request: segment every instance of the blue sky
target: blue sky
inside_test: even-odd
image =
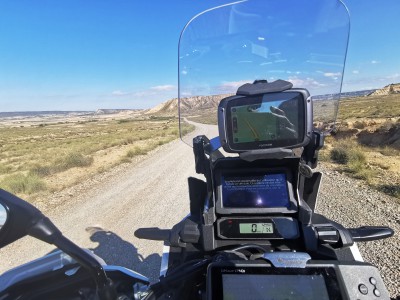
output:
[[[107,0],[67,1],[37,0],[1,0],[0,5],[0,111],[53,110],[94,110],[100,108],[147,108],[177,96],[177,47],[180,31],[192,16],[206,9],[230,1],[206,0],[161,0],[149,1]],[[350,0],[345,2],[349,8],[351,16],[351,35],[343,87],[343,91],[377,88],[393,82],[400,82],[400,42],[397,37],[400,26],[400,0],[366,0],[360,1]]]

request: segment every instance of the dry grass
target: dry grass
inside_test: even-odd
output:
[[[375,118],[373,119],[382,118],[389,118],[396,117],[400,116],[400,94],[392,94],[394,95],[378,96],[369,96],[345,99],[340,100],[338,119],[341,120],[348,120],[354,118]]]
[[[131,158],[135,156],[142,155],[146,155],[148,152],[148,150],[137,146],[132,149],[128,150],[127,154],[125,155],[129,158]]]
[[[400,94],[395,95],[379,96],[373,96],[345,99],[341,102],[339,111],[338,120],[339,127],[335,135],[327,138],[325,148],[320,154],[320,158],[325,161],[330,161],[336,164],[337,169],[346,173],[353,177],[365,180],[369,185],[375,188],[395,197],[400,198],[400,107]]]
[[[199,115],[192,116],[188,117],[189,120],[195,122],[204,124],[217,125],[218,123],[218,117],[216,111],[211,111],[209,112],[203,112],[203,114]]]
[[[354,177],[359,179],[363,179],[370,183],[373,176],[373,173],[367,162],[367,158],[365,154],[365,149],[353,140],[349,139],[346,139],[335,142],[333,145],[333,147],[330,152],[330,157],[333,162],[340,164],[344,166],[344,170],[349,173]]]
[[[47,189],[46,183],[38,176],[34,174],[29,174],[25,175],[21,173],[14,173],[16,174],[9,175],[3,178],[0,182],[0,186],[4,189],[9,191],[13,193],[20,193],[30,195]]]
[[[40,194],[62,189],[97,173],[102,172],[121,163],[128,163],[133,156],[144,155],[151,150],[178,137],[178,123],[176,117],[151,116],[140,115],[133,118],[88,120],[78,122],[74,121],[51,123],[39,123],[35,125],[20,127],[0,127],[0,187],[15,193],[22,194],[29,200]]]

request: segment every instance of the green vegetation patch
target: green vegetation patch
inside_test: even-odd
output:
[[[67,154],[58,158],[52,163],[43,165],[35,164],[30,168],[29,173],[37,176],[42,177],[48,176],[57,173],[62,172],[75,167],[86,167],[91,166],[94,160],[93,157],[85,155],[75,152],[71,152]]]
[[[363,147],[358,144],[353,140],[348,139],[344,139],[334,143],[332,150],[330,152],[330,157],[333,162],[340,164],[345,165],[345,171],[353,175],[353,177],[370,181],[372,177],[372,170],[370,170],[368,165],[366,156]]]
[[[0,164],[0,174],[5,174],[9,173],[12,169],[11,167],[5,164],[1,163]]]
[[[18,173],[7,176],[1,180],[0,185],[1,188],[8,191],[12,193],[17,193],[30,194],[39,192],[47,189],[45,182],[38,176],[32,173],[25,175],[21,173]]]
[[[61,171],[62,171],[75,167],[83,167],[90,166],[93,162],[93,157],[89,156],[84,156],[83,154],[77,152],[73,152],[69,153],[65,156],[55,161],[55,168]]]
[[[374,188],[389,195],[400,199],[400,186],[398,183],[398,176],[394,172],[392,178],[389,171],[389,165],[374,161],[369,154],[370,152],[374,153],[383,152],[387,155],[396,153],[395,149],[387,147],[378,149],[366,147],[359,144],[354,140],[350,139],[343,139],[332,142],[332,149],[329,151],[322,151],[322,160],[329,161],[339,164],[337,170],[344,172],[354,178],[361,179]]]
[[[400,114],[400,94],[392,94],[394,95],[376,96],[368,96],[352,98],[344,99],[340,100],[338,119],[342,120],[346,120],[350,118],[383,118],[398,117]]]
[[[366,164],[366,157],[363,148],[359,145],[353,140],[348,139],[344,139],[334,143],[333,149],[331,151],[330,155],[332,160],[337,163],[342,164],[356,163],[360,163]]]
[[[319,157],[323,161],[332,162],[337,164],[336,169],[345,173],[352,177],[365,180],[368,185],[389,195],[400,198],[400,170],[398,164],[400,153],[400,104],[400,94],[391,94],[389,95],[381,95],[367,96],[344,99],[340,101],[339,111],[338,115],[339,125],[335,134],[326,138],[325,143],[328,147],[322,150]]]
[[[46,188],[42,183],[47,183],[47,191],[60,186],[64,186],[63,173],[52,178],[52,175],[66,171],[72,168],[88,168],[87,177],[97,171],[91,169],[99,161],[106,157],[108,153],[112,154],[107,157],[106,164],[102,167],[102,172],[118,164],[130,161],[130,157],[145,154],[155,148],[179,137],[178,120],[175,116],[167,117],[152,117],[143,115],[134,118],[115,120],[108,119],[88,120],[76,122],[64,122],[32,125],[23,127],[0,127],[0,142],[1,146],[0,159],[0,179],[3,188],[19,193],[32,193]],[[74,175],[81,176],[83,172],[69,172],[67,180],[72,185]],[[133,150],[127,155],[119,154],[125,147]],[[14,174],[16,177],[7,177]]]
[[[152,118],[144,117],[136,119],[110,120],[103,120],[63,124],[49,124],[45,126],[5,127],[0,129],[0,141],[2,148],[0,155],[0,174],[18,171],[35,173],[39,176],[45,176],[74,167],[83,167],[91,165],[93,158],[97,152],[130,145],[134,146],[140,141],[157,141],[161,136],[168,141],[179,137],[177,129],[178,125],[176,118]]]
[[[127,154],[126,152],[126,157],[131,158],[135,156],[142,155],[146,155],[148,151],[146,148],[142,148],[142,147],[137,146],[132,149],[128,150]]]
[[[392,147],[384,146],[386,147],[382,147],[376,150],[384,156],[394,157],[396,156],[400,156],[400,151],[399,149],[395,149]]]
[[[187,123],[181,123],[181,135],[184,136],[191,132],[195,129],[195,126]],[[178,130],[175,131],[178,133]]]

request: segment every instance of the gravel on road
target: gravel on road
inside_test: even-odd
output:
[[[332,169],[331,165],[321,163],[318,168],[324,174],[317,205],[317,211],[329,218],[349,228],[353,228],[367,225],[372,226],[389,226],[395,231],[394,235],[390,238],[382,240],[369,242],[359,242],[358,246],[364,260],[378,267],[386,285],[390,293],[392,298],[400,297],[400,200],[375,190],[370,187],[360,180],[350,178]]]
[[[133,163],[121,165],[106,173],[100,174],[71,188],[56,193],[49,199],[37,204],[69,238],[80,246],[90,248],[109,264],[120,265],[134,270],[147,276],[153,281],[157,280],[163,246],[161,242],[141,240],[134,237],[134,230],[140,227],[151,227],[170,228],[189,213],[187,177],[195,175],[192,149],[178,140],[160,147]],[[391,238],[377,242],[359,243],[360,250],[365,260],[378,266],[392,297],[399,295],[400,261],[399,235],[400,229],[400,205],[398,200],[371,189],[360,181],[349,178],[322,163],[319,169],[325,173],[319,197],[317,211],[348,227],[357,227],[363,225],[387,225],[395,229],[395,235]],[[26,237],[0,250],[2,261],[0,268],[1,272],[43,255],[53,250],[52,246],[43,243],[32,238]]]

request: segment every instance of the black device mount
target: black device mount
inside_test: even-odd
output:
[[[284,80],[278,79],[278,80],[271,82],[266,81],[268,80],[255,80],[252,84],[248,83],[245,84],[239,87],[237,91],[236,95],[243,95],[243,96],[263,94],[266,93],[281,92],[285,90],[291,89],[294,85],[292,83]]]

